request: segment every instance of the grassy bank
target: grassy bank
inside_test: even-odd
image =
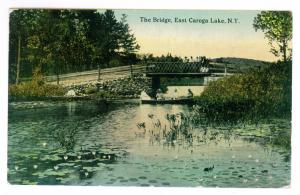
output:
[[[10,85],[9,88],[9,100],[11,101],[24,100],[38,100],[42,98],[45,98],[53,96],[62,96],[65,94],[66,90],[62,87],[58,85],[43,84],[39,84],[34,82],[26,82],[16,85]]]
[[[197,105],[195,109],[198,114],[203,114],[210,120],[216,122],[235,122],[248,120],[253,121],[275,117],[291,117],[291,62],[287,63],[282,63],[275,63],[263,69],[252,70],[246,73],[232,76],[220,79],[209,84],[201,95],[202,96],[196,98]]]
[[[37,100],[44,99],[48,97],[57,96],[63,96],[66,92],[66,88],[65,90],[62,86],[56,85],[46,84],[43,79],[43,76],[40,68],[36,68],[33,74],[32,80],[28,82],[22,82],[18,84],[10,84],[9,87],[8,95],[9,97],[9,101],[30,100]]]

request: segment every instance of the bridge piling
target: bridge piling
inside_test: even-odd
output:
[[[156,92],[160,87],[160,77],[155,77],[157,76],[153,77],[152,78],[152,88],[153,92],[155,92],[156,94]]]

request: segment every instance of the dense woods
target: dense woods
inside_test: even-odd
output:
[[[20,77],[31,77],[36,68],[40,68],[43,75],[57,75],[59,82],[59,74],[71,72],[83,71],[93,69],[131,64],[137,60],[136,53],[139,47],[134,36],[131,32],[126,20],[126,15],[122,15],[121,19],[117,20],[113,11],[107,10],[102,13],[96,10],[40,10],[30,9],[26,10],[14,10],[10,15],[9,62],[9,79],[10,83],[18,83]]]

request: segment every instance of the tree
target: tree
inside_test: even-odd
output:
[[[120,22],[120,45],[119,53],[130,65],[131,76],[133,76],[132,62],[135,61],[136,61],[136,57],[135,53],[140,47],[137,43],[134,34],[132,34],[128,24],[127,23],[127,15],[123,14]]]
[[[288,58],[292,58],[291,57],[291,49],[289,48],[289,44],[292,38],[292,13],[287,11],[262,11],[261,13],[257,15],[254,19],[253,27],[254,27],[257,32],[257,30],[261,30],[264,32],[265,36],[268,40],[271,47],[271,51],[276,57],[280,57],[281,56],[284,62],[287,62]],[[288,51],[290,51],[290,56],[288,57]]]
[[[14,10],[10,15],[10,24],[9,22],[10,30],[9,48],[10,50],[10,64],[16,64],[15,71],[15,72],[14,71],[10,69],[10,73],[14,73],[15,73],[15,83],[18,84],[19,82],[21,66],[22,59],[24,59],[23,55],[23,51],[25,51],[29,36],[34,30],[37,26],[36,20],[39,16],[39,11],[28,9],[30,10]]]
[[[56,75],[58,85],[59,83],[59,75],[63,73],[82,71],[98,68],[100,74],[100,68],[107,66],[113,66],[117,64],[124,65],[136,60],[136,52],[139,47],[134,36],[131,32],[124,15],[121,20],[117,20],[112,10],[107,10],[103,13],[96,10],[38,10],[36,9],[28,10],[21,9],[12,11],[10,19],[9,56],[10,83],[19,83],[20,72],[23,77],[32,77],[34,71],[38,66],[44,75]]]

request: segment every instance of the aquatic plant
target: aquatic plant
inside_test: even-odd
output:
[[[63,128],[57,128],[54,132],[53,136],[59,143],[61,147],[67,150],[72,150],[74,147],[76,143],[76,141],[75,136],[78,131],[79,124],[77,124],[75,125],[67,128],[61,127]]]
[[[263,120],[254,125],[250,123],[242,122],[235,123],[213,122],[205,119],[205,115],[196,115],[201,116],[200,120],[195,120],[195,113],[187,114],[181,112],[173,114],[166,114],[165,117],[167,123],[162,123],[156,115],[152,114],[148,114],[148,117],[151,121],[152,127],[151,125],[147,127],[147,132],[149,132],[149,142],[152,144],[156,143],[160,144],[161,142],[166,146],[172,146],[184,144],[187,148],[191,146],[195,143],[208,144],[212,143],[218,145],[220,142],[227,143],[230,148],[233,141],[239,138],[250,142],[254,141],[271,148],[276,147],[283,149],[287,152],[287,157],[290,152],[290,143],[291,123],[279,123],[275,121],[269,120],[265,124]],[[141,137],[145,138],[146,128],[145,121],[137,124],[138,129],[145,129],[140,134],[136,134],[136,137]]]
[[[148,114],[148,117],[151,121],[152,126],[150,125],[147,129],[149,133],[149,141],[151,144],[163,142],[164,145],[169,145],[174,146],[174,144],[178,141],[186,143],[190,146],[193,144],[195,135],[193,124],[190,117],[185,116],[185,114],[181,112],[174,114],[166,114],[165,118],[167,122],[167,124],[160,122],[162,121],[153,114]],[[135,131],[136,137],[144,137],[146,132],[146,127],[145,122],[142,122],[137,124],[138,129],[142,129],[145,131],[137,134]],[[143,132],[143,136],[137,136],[141,134]]]

